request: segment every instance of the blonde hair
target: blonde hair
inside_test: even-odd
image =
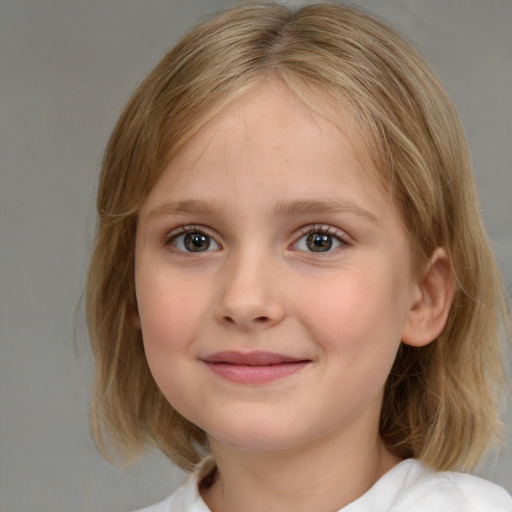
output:
[[[105,452],[105,433],[120,452],[131,458],[148,444],[159,448],[178,465],[190,470],[207,449],[206,434],[175,411],[159,391],[146,363],[140,330],[135,320],[137,310],[134,286],[134,250],[137,212],[173,154],[214,115],[249,88],[268,77],[279,78],[303,100],[314,106],[320,96],[336,102],[354,119],[366,146],[399,210],[409,235],[415,263],[425,262],[437,246],[446,248],[458,286],[445,331],[427,347],[413,348],[402,344],[386,385],[379,432],[390,450],[403,457],[417,457],[437,470],[474,468],[500,430],[497,414],[503,374],[498,337],[500,321],[509,326],[501,279],[481,220],[466,140],[456,110],[433,72],[412,47],[380,21],[358,10],[335,4],[315,4],[294,10],[274,3],[250,3],[225,11],[202,23],[173,48],[139,86],[122,113],[105,151],[99,186],[97,206],[99,217],[86,289],[87,322],[97,368],[92,409],[92,430],[100,449]]]

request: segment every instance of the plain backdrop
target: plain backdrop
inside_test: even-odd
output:
[[[102,152],[119,112],[135,86],[184,32],[211,12],[231,5],[230,0],[0,0],[0,315],[0,511],[5,512],[106,512],[127,511],[165,498],[185,477],[155,452],[127,471],[111,466],[98,455],[88,433],[88,403],[91,387],[92,365],[85,328],[79,324],[77,342],[73,341],[73,314],[82,289],[95,219],[94,194]],[[451,92],[464,120],[472,150],[485,220],[510,291],[512,278],[512,0],[361,0],[352,2],[387,19],[423,50]],[[512,491],[512,459],[507,452],[487,464],[482,473]]]

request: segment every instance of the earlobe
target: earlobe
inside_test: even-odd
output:
[[[408,345],[418,347],[425,346],[437,338],[445,327],[455,292],[455,281],[450,260],[444,248],[437,248],[433,253],[418,279],[416,292],[417,292],[408,314],[402,335],[402,341]]]

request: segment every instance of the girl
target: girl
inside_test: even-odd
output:
[[[473,469],[498,433],[497,409],[503,376],[498,340],[500,321],[509,326],[500,278],[483,229],[464,136],[455,109],[432,71],[410,46],[378,20],[349,7],[320,3],[293,11],[279,4],[257,3],[240,6],[211,18],[187,35],[145,79],[126,106],[107,146],[98,193],[99,223],[89,272],[87,295],[88,324],[97,366],[92,425],[98,445],[105,450],[104,433],[129,457],[148,445],[157,446],[182,468],[193,471],[187,485],[147,512],[208,511],[512,511],[512,498],[498,486],[460,472]]]

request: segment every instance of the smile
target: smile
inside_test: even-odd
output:
[[[221,377],[229,381],[244,384],[262,384],[274,381],[291,375],[299,371],[312,361],[268,352],[257,352],[245,353],[233,351],[226,351],[213,354],[203,359],[203,362],[215,373]]]

